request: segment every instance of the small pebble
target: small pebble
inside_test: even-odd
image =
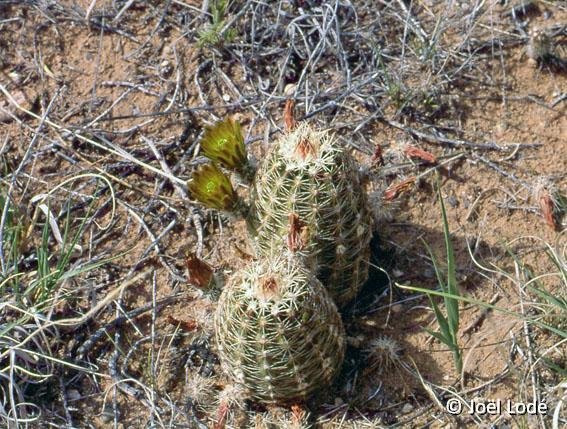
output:
[[[458,205],[458,201],[455,197],[451,195],[447,199],[448,204],[453,208],[457,207]]]
[[[11,71],[8,75],[13,82],[17,84],[21,83],[22,81],[22,75],[15,71]]]
[[[363,322],[363,324],[367,326],[373,327],[377,326],[377,324],[375,320],[365,319],[361,321]]]
[[[163,60],[160,64],[159,71],[162,76],[166,76],[170,74],[172,72],[173,68],[169,60]]]
[[[396,304],[391,307],[391,311],[394,313],[401,313],[401,312],[403,309],[402,305],[400,304]]]
[[[393,269],[392,272],[393,276],[397,278],[402,277],[405,273],[402,271],[397,269]]]
[[[406,414],[410,413],[413,409],[414,408],[410,403],[406,403],[403,407],[402,409],[402,413],[405,414]]]
[[[287,84],[284,89],[284,93],[286,96],[290,96],[294,94],[296,90],[297,86],[296,84]]]
[[[70,401],[77,401],[77,400],[81,399],[81,395],[79,391],[75,389],[69,389],[67,392],[67,400]]]
[[[101,420],[105,423],[109,423],[113,421],[114,419],[114,412],[112,408],[112,406],[107,404],[104,408],[101,415]]]

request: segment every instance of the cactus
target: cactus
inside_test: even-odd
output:
[[[253,263],[235,274],[222,292],[214,318],[215,336],[223,369],[235,382],[243,386],[253,398],[268,403],[286,403],[307,398],[311,394],[329,384],[340,367],[344,356],[345,344],[344,329],[337,308],[317,278],[301,263],[299,258],[287,251],[275,256],[271,255]]]
[[[352,300],[368,276],[369,243],[371,236],[371,218],[366,197],[352,158],[327,131],[314,131],[307,123],[301,123],[292,131],[286,134],[275,144],[256,174],[252,196],[251,210],[255,225],[257,252],[260,257],[279,247],[290,229],[294,227],[290,222],[296,214],[301,220],[302,235],[308,243],[301,253],[306,257],[307,265],[314,270],[337,304],[342,307]]]

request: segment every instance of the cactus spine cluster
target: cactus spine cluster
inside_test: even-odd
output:
[[[214,320],[215,335],[223,368],[228,375],[247,389],[252,397],[267,403],[281,403],[305,398],[320,388],[329,384],[340,367],[344,356],[345,344],[344,329],[337,308],[320,282],[298,257],[288,252],[260,259],[234,275],[221,294]]]
[[[307,264],[317,272],[318,277],[328,290],[339,307],[343,306],[353,299],[368,276],[369,243],[371,235],[371,219],[365,195],[353,159],[328,132],[313,130],[307,123],[302,123],[294,130],[284,135],[273,147],[256,174],[252,199],[252,210],[256,233],[255,240],[259,255],[265,255],[281,244],[290,229],[290,214],[296,214],[302,223],[304,241],[308,242],[302,252],[306,257]]]

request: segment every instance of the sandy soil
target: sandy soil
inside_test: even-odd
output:
[[[127,311],[176,294],[175,300],[110,332],[84,357],[103,377],[80,375],[67,368],[59,375],[65,382],[68,405],[75,427],[114,427],[113,397],[117,399],[117,427],[145,427],[151,413],[145,394],[117,391],[111,367],[113,359],[125,373],[160,392],[160,406],[172,415],[162,415],[162,427],[193,412],[210,426],[218,419],[219,398],[228,383],[221,374],[209,330],[215,302],[187,282],[187,254],[196,253],[224,278],[254,258],[244,223],[202,208],[188,197],[185,187],[108,150],[128,152],[133,158],[185,180],[202,160],[197,144],[204,124],[230,113],[241,120],[251,152],[260,158],[282,123],[283,100],[234,105],[239,95],[224,77],[246,94],[260,76],[246,76],[230,48],[198,48],[193,28],[202,23],[200,2],[173,2],[165,16],[160,5],[135,2],[118,21],[112,18],[126,2],[97,1],[90,15],[106,21],[108,28],[83,20],[91,2],[62,2],[43,11],[36,6],[0,5],[0,83],[21,106],[41,116],[48,111],[52,123],[44,124],[14,107],[3,94],[0,98],[0,159],[4,175],[12,174],[31,148],[34,157],[25,163],[11,197],[23,212],[22,222],[30,225],[35,207],[31,197],[52,191],[65,180],[86,172],[104,174],[111,182],[118,202],[113,216],[108,188],[95,203],[96,219],[79,241],[91,259],[118,257],[107,264],[60,286],[59,296],[71,295],[54,309],[57,318],[71,317],[89,310],[114,289],[128,272],[149,269],[153,273],[121,294],[120,305]],[[309,119],[333,128],[352,146],[361,166],[371,166],[375,146],[382,146],[385,165],[373,168],[368,190],[380,195],[389,185],[424,172],[432,166],[403,156],[403,145],[412,144],[436,156],[441,162],[462,153],[461,157],[438,168],[457,260],[459,287],[464,295],[516,312],[533,312],[532,300],[514,277],[514,261],[506,251],[508,247],[539,275],[555,269],[544,253],[544,244],[564,239],[565,220],[558,215],[555,230],[543,220],[537,186],[545,180],[565,195],[567,164],[567,123],[564,100],[555,104],[566,88],[566,74],[535,64],[527,57],[525,40],[503,49],[489,48],[476,53],[474,68],[455,79],[435,100],[444,106],[443,112],[422,120],[403,112],[393,103],[384,103],[384,120],[372,120],[359,135],[328,120],[329,116]],[[428,300],[393,284],[436,288],[435,276],[424,242],[443,260],[445,247],[433,172],[380,209],[374,246],[375,260],[391,275],[392,288],[376,270],[355,308],[361,311],[344,315],[351,346],[341,380],[311,406],[312,413],[333,428],[350,405],[344,427],[364,427],[364,415],[374,426],[396,424],[402,427],[474,427],[480,422],[472,417],[449,417],[415,373],[431,384],[466,393],[466,397],[525,400],[532,396],[525,358],[513,345],[520,343],[525,351],[524,322],[505,313],[490,311],[480,320],[481,307],[462,304],[460,345],[463,350],[466,376],[459,384],[451,353],[421,328],[437,328]],[[111,305],[86,324],[62,334],[66,344],[56,355],[66,359],[99,328],[123,313]],[[243,401],[247,411],[232,408],[226,427],[261,427],[286,412]],[[363,352],[373,340],[384,337],[395,340],[398,358],[387,368],[369,369]],[[428,141],[408,133],[407,126],[434,134],[428,123],[458,131],[452,139],[508,148],[494,151]],[[552,2],[541,2],[539,9],[524,18],[531,28],[553,28],[567,21],[567,12]],[[84,178],[69,183],[53,194],[53,212],[62,213],[69,189],[87,196],[96,192],[96,181]],[[513,28],[503,17],[505,6],[495,6],[482,22],[488,26],[491,16],[499,20],[483,34],[509,35]],[[482,416],[481,421],[538,428],[538,417]],[[46,399],[46,420],[63,421],[61,394]],[[558,342],[557,337],[539,330],[533,341],[536,354]],[[423,25],[431,30],[437,6],[425,4],[417,11]],[[539,369],[540,387],[556,385],[559,376],[550,370]],[[41,242],[41,224],[25,245],[29,254]],[[75,137],[58,125],[105,144],[106,150]],[[444,44],[458,44],[462,36],[455,30],[442,35]],[[565,348],[551,351],[548,357],[564,367]],[[360,22],[370,22],[372,16],[360,1]],[[353,115],[371,115],[363,105],[352,107]],[[542,284],[557,292],[556,279],[542,279]],[[344,78],[338,71],[328,70],[330,82]],[[418,68],[408,85],[422,85]],[[143,392],[142,384],[126,380],[123,384]],[[73,214],[79,220],[85,213],[85,207],[77,207]],[[154,361],[154,378],[147,373],[149,359]],[[299,117],[310,109],[298,102]],[[203,104],[219,107],[183,111]],[[89,260],[84,253],[74,261]]]

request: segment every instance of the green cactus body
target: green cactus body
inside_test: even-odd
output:
[[[235,274],[222,292],[215,315],[215,335],[223,370],[237,383],[245,387],[253,398],[268,403],[283,403],[304,399],[321,388],[329,385],[342,363],[344,357],[345,343],[344,329],[337,308],[317,278],[292,254],[285,252],[280,255],[263,258]]]
[[[359,179],[354,160],[328,132],[314,130],[303,122],[293,131],[287,134],[277,142],[257,172],[252,197],[252,214],[254,218],[257,249],[259,257],[280,247],[290,228],[290,215],[295,214],[304,226],[305,243],[300,253],[306,257],[306,264],[316,271],[319,278],[339,307],[344,306],[355,297],[360,287],[368,277],[369,242],[371,237],[371,219],[366,196]]]

